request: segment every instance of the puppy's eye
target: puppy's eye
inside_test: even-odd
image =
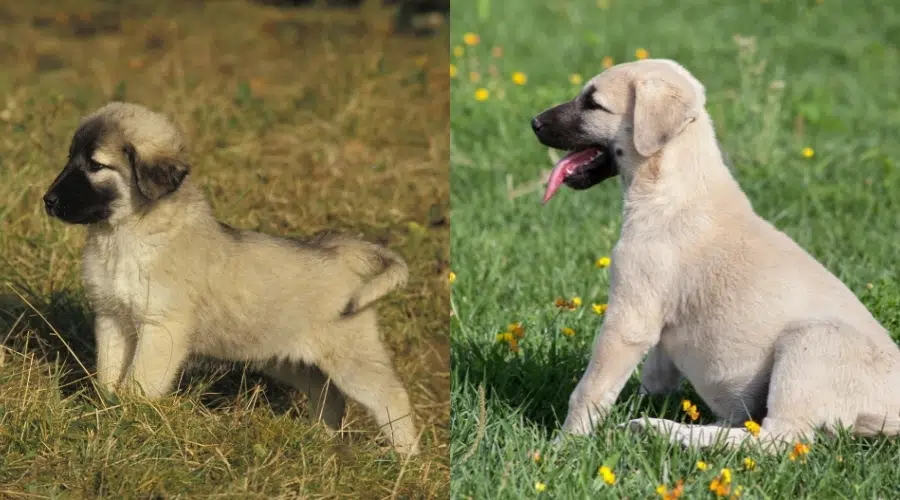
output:
[[[87,163],[86,170],[93,173],[94,173],[109,167],[92,160],[89,160]]]
[[[589,96],[586,96],[583,101],[583,108],[587,110],[599,110],[603,111],[607,113],[612,113],[610,110],[602,105],[593,98]]]

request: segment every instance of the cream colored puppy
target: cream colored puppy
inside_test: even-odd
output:
[[[44,196],[47,213],[66,222],[86,225],[88,234],[83,256],[83,273],[86,291],[95,314],[99,382],[108,389],[140,389],[151,399],[169,393],[187,357],[192,353],[233,361],[250,361],[274,377],[309,393],[314,410],[331,428],[339,428],[345,404],[340,391],[364,404],[399,451],[417,453],[417,436],[407,392],[395,374],[388,353],[380,340],[373,302],[407,282],[407,265],[398,255],[380,246],[330,233],[304,243],[236,229],[217,222],[200,188],[191,181],[182,136],[167,118],[138,105],[112,102],[85,119],[74,135],[67,164]]]
[[[644,355],[650,352],[642,373],[643,392],[660,393],[671,391],[685,376],[721,421],[719,426],[695,426],[657,419],[632,420],[632,428],[651,427],[686,445],[708,446],[722,439],[728,445],[740,445],[749,434],[742,424],[750,418],[762,424],[759,439],[777,449],[803,436],[811,440],[813,429],[851,426],[854,434],[900,433],[900,351],[887,332],[844,284],[788,237],[758,215],[723,162],[710,118],[705,109],[705,88],[679,64],[666,60],[646,60],[614,66],[593,78],[575,99],[545,111],[532,120],[533,129],[543,145],[571,151],[552,170],[545,195],[545,204],[563,183],[575,189],[586,189],[618,173],[622,178],[624,202],[622,231],[612,253],[608,309],[586,371],[571,396],[563,431],[586,435],[603,419]]]

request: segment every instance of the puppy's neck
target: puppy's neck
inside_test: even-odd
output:
[[[735,205],[749,203],[725,163],[717,142],[711,121],[705,112],[700,117],[689,124],[661,150],[641,163],[629,169],[624,169],[622,185],[626,212],[644,207],[650,207],[661,214],[677,212],[688,206],[695,210],[708,206],[722,209],[721,204]]]

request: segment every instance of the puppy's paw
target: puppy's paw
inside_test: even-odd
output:
[[[618,425],[620,428],[625,428],[631,432],[636,433],[644,432],[648,425],[648,422],[644,419],[633,419],[629,421]]]
[[[562,432],[575,436],[585,436],[593,434],[597,426],[602,422],[605,417],[605,412],[593,411],[583,408],[571,409],[562,427]]]
[[[677,423],[663,419],[655,418],[642,418],[640,419],[634,419],[624,424],[621,424],[622,427],[626,427],[632,432],[638,433],[650,431],[659,433],[665,435],[671,434],[673,427],[677,426]]]

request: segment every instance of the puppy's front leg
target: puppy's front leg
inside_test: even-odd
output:
[[[113,392],[121,381],[135,350],[136,339],[132,332],[123,325],[124,319],[103,313],[98,313],[95,322],[95,335],[97,358],[97,373],[98,381],[103,388]]]
[[[656,344],[659,338],[662,324],[661,315],[648,312],[646,307],[639,308],[611,305],[597,340],[587,369],[570,397],[568,413],[562,429],[566,432],[582,435],[591,433],[596,425],[604,418],[625,384],[647,351]]]
[[[188,343],[190,331],[189,324],[173,318],[167,318],[160,323],[145,323],[139,332],[133,361],[125,381],[131,390],[139,389],[148,398],[153,399],[163,396],[171,390],[173,383],[189,353]]]

